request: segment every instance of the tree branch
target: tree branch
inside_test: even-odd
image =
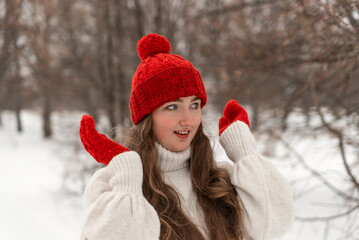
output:
[[[323,217],[311,217],[313,218],[297,217],[296,215],[295,220],[302,222],[307,222],[324,221],[328,221],[343,217],[348,215],[355,211],[355,210],[359,209],[359,205],[357,205],[345,212],[339,214]]]
[[[278,139],[282,141],[286,148],[290,150],[303,166],[303,167],[319,180],[332,191],[339,196],[345,199],[351,200],[354,201],[359,201],[359,198],[354,198],[356,197],[351,196],[340,190],[333,185],[325,178],[318,172],[309,166],[302,156],[286,141],[280,136],[273,132],[272,132]]]
[[[359,183],[357,179],[355,177],[350,168],[348,161],[346,157],[345,152],[343,141],[343,137],[342,133],[338,130],[334,129],[325,119],[320,107],[319,104],[315,91],[315,82],[311,81],[312,86],[311,90],[314,103],[317,109],[317,111],[323,124],[326,129],[337,137],[339,141],[338,145],[339,147],[343,162],[344,165],[347,173],[351,179],[356,188],[359,190]]]

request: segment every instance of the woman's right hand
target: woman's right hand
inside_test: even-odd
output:
[[[244,122],[249,128],[249,122],[248,115],[245,109],[235,100],[230,100],[225,106],[225,108],[223,112],[223,116],[220,118],[219,123],[219,136],[232,124],[237,121],[239,121]]]
[[[96,131],[94,119],[88,115],[83,115],[81,121],[80,130],[79,130],[81,141],[88,152],[94,157],[97,162],[107,165],[111,161],[113,157],[119,154],[124,152],[129,151],[128,149],[106,137],[104,134],[100,134]]]

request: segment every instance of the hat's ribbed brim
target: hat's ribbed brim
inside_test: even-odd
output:
[[[134,89],[132,89],[130,102],[131,116],[132,120],[135,125],[143,118],[159,107],[168,102],[173,101],[182,97],[196,96],[202,99],[202,107],[206,104],[207,98],[203,82],[200,74],[195,68],[181,67],[173,67],[160,72],[143,82]]]

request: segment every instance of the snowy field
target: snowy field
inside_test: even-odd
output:
[[[34,240],[74,240],[80,238],[82,207],[80,189],[81,178],[88,178],[87,175],[78,178],[72,173],[81,172],[81,167],[83,162],[94,164],[92,158],[82,149],[78,135],[78,126],[82,113],[54,113],[52,120],[55,126],[53,139],[48,140],[42,139],[41,119],[39,113],[24,111],[22,115],[24,127],[24,133],[17,134],[15,117],[12,112],[4,111],[3,115],[3,124],[0,128],[0,193],[0,240],[21,240],[25,239]],[[298,159],[293,153],[289,152],[280,144],[276,144],[258,131],[256,137],[259,148],[278,168],[288,179],[293,187],[293,191],[295,198],[295,210],[297,218],[292,227],[280,240],[318,240],[359,239],[359,229],[355,229],[359,224],[358,210],[347,216],[326,223],[321,221],[304,222],[300,218],[324,217],[345,212],[349,209],[342,206],[346,204],[326,188],[318,181],[310,177],[303,164],[298,164]],[[320,135],[291,134],[290,130],[286,135],[280,137],[289,143],[300,154],[310,167],[325,172],[333,184],[343,190],[347,188],[347,184],[336,146],[337,142],[324,134]],[[224,152],[216,141],[214,145],[217,158],[223,158]],[[294,124],[299,120],[295,117],[289,121]],[[354,159],[355,149],[348,158]],[[215,125],[208,129],[216,129]]]

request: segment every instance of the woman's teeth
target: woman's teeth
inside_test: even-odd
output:
[[[183,135],[185,135],[189,133],[189,131],[184,131],[176,132],[175,130],[175,133]]]

